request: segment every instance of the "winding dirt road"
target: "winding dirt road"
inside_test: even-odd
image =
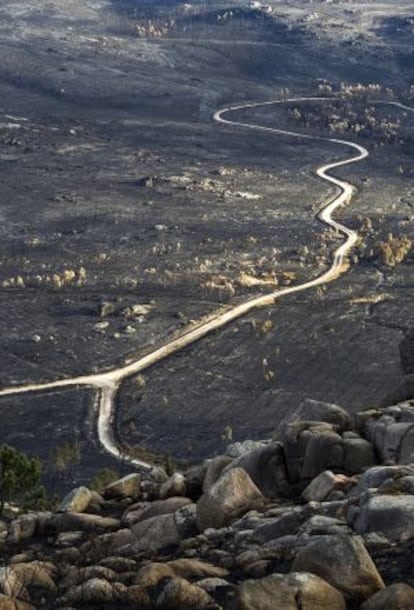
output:
[[[113,428],[116,394],[120,385],[125,378],[138,373],[199,340],[211,332],[224,326],[255,308],[270,306],[280,297],[331,282],[347,270],[348,266],[346,256],[354,245],[358,236],[356,232],[334,220],[332,216],[336,209],[350,202],[355,189],[353,185],[330,174],[333,169],[361,161],[368,156],[368,151],[362,146],[346,140],[312,136],[275,128],[261,126],[224,118],[233,112],[291,102],[299,103],[303,101],[323,101],[329,98],[313,97],[302,97],[289,99],[246,104],[224,108],[214,114],[214,120],[218,123],[237,128],[248,129],[267,134],[289,136],[299,139],[317,140],[337,144],[351,150],[354,154],[340,161],[327,164],[317,169],[317,176],[335,186],[336,195],[329,201],[318,215],[320,220],[343,235],[345,239],[333,253],[331,266],[322,274],[302,284],[281,289],[252,298],[241,304],[224,311],[219,311],[189,327],[179,337],[172,339],[150,353],[128,364],[106,372],[86,375],[43,383],[4,388],[0,390],[0,396],[4,396],[74,387],[94,388],[99,394],[98,407],[98,437],[103,448],[115,457],[143,469],[151,469],[150,464],[123,454],[115,439]],[[402,104],[393,103],[402,107]]]

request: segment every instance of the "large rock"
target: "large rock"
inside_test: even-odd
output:
[[[318,575],[344,594],[345,598],[359,604],[384,587],[384,583],[364,545],[360,537],[353,537],[345,535],[322,536],[299,551],[293,563],[292,571],[308,571]]]
[[[134,499],[138,498],[140,494],[141,475],[137,473],[132,473],[110,484],[105,488],[104,493],[105,498],[126,498],[128,497]]]
[[[371,597],[361,606],[361,610],[410,610],[414,609],[414,588],[404,583],[395,583],[378,592]]]
[[[68,494],[65,497],[62,501],[57,510],[57,512],[73,512],[80,513],[84,512],[87,508],[93,497],[92,492],[88,488],[84,486],[79,487],[74,489]]]
[[[236,588],[234,608],[238,610],[299,610],[345,610],[345,603],[342,594],[326,582],[314,574],[300,572],[287,574],[273,574],[259,580],[247,580]]]
[[[367,497],[361,502],[357,516],[353,524],[355,531],[361,534],[366,534],[372,532],[380,534],[394,541],[403,541],[414,538],[414,495],[408,494],[396,495],[380,494]]]
[[[358,474],[373,466],[377,463],[377,459],[375,450],[373,444],[365,439],[361,438],[344,438],[343,444],[344,456],[343,469],[345,473],[349,475]]]
[[[229,470],[222,475],[200,499],[197,503],[197,523],[198,527],[201,532],[210,527],[219,528],[229,523],[234,519],[259,503],[263,501],[263,497],[259,490],[254,484],[247,473],[242,468],[235,468]]]
[[[343,470],[344,456],[342,437],[336,433],[334,425],[322,422],[295,421],[286,426],[283,436],[283,444],[285,453],[288,479],[291,484],[301,484],[303,489],[309,481],[325,470]]]
[[[131,531],[135,539],[131,546],[135,552],[145,551],[150,555],[157,552],[162,549],[178,545],[181,540],[181,536],[178,530],[173,514],[166,514],[153,517],[132,526]]]
[[[269,498],[290,495],[292,490],[287,480],[287,474],[284,451],[281,443],[268,443],[253,450],[252,452],[246,453],[235,459],[227,469],[236,468],[243,468],[248,474],[263,495]]]

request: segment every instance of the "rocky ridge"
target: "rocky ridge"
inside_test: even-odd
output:
[[[0,523],[0,609],[31,610],[38,608],[97,608],[272,610],[356,609],[367,610],[408,610],[414,607],[414,572],[411,561],[414,548],[414,401],[407,401],[382,409],[368,409],[351,416],[339,406],[307,400],[299,410],[300,419],[286,423],[277,441],[249,441],[231,444],[224,453],[187,470],[167,476],[164,470],[155,466],[149,474],[132,473],[108,485],[101,494],[82,486],[70,491],[55,512],[26,513]]]

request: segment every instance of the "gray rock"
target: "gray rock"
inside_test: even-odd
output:
[[[345,598],[355,603],[359,603],[367,599],[385,586],[380,575],[377,570],[360,537],[353,537],[345,535],[328,535],[319,538],[299,551],[292,565],[292,571],[308,571],[318,575],[344,594]]]
[[[131,531],[135,539],[132,545],[135,552],[144,551],[150,554],[171,546],[175,546],[180,543],[181,537],[176,524],[175,519],[173,514],[164,514],[147,519],[133,526]]]
[[[234,468],[224,473],[200,499],[197,503],[197,525],[200,532],[210,527],[219,528],[229,523],[237,517],[246,512],[256,504],[263,501],[263,497],[259,490],[254,484],[246,472],[240,468]]]
[[[57,512],[72,512],[81,513],[85,511],[91,501],[93,497],[92,492],[88,488],[84,486],[79,487],[74,489],[68,494],[65,497],[62,501],[57,510]]]
[[[388,538],[394,541],[403,541],[414,537],[414,495],[393,495],[379,494],[367,498],[361,502],[358,514],[353,525],[356,532],[364,535],[371,532],[375,532]]]
[[[357,474],[362,472],[373,466],[377,463],[377,459],[373,444],[370,442],[362,438],[348,438],[343,440],[344,456],[343,470],[350,475]]]

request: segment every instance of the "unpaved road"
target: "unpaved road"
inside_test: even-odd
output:
[[[308,98],[303,97],[231,106],[218,111],[214,115],[214,119],[217,123],[235,128],[254,130],[271,135],[281,135],[295,138],[331,142],[352,150],[353,154],[345,159],[318,167],[316,172],[319,177],[333,185],[336,191],[335,196],[327,202],[317,216],[321,221],[343,235],[345,239],[333,253],[331,266],[322,274],[304,283],[257,296],[231,308],[219,311],[190,326],[179,336],[170,340],[150,353],[134,361],[112,370],[102,373],[85,375],[43,383],[8,387],[0,390],[0,396],[52,390],[71,387],[85,387],[95,389],[98,393],[98,435],[100,443],[107,452],[113,456],[140,468],[150,469],[150,464],[123,454],[116,441],[113,431],[115,400],[116,394],[123,380],[138,373],[197,341],[213,331],[226,325],[255,308],[269,306],[282,296],[302,291],[333,281],[348,269],[346,257],[358,238],[357,233],[336,221],[331,217],[338,207],[349,204],[355,191],[353,185],[332,175],[330,170],[361,161],[368,156],[368,151],[356,143],[341,139],[318,137],[239,121],[224,117],[240,110],[245,110],[291,102],[322,101],[327,98],[316,97]],[[412,110],[395,102],[395,105]]]

